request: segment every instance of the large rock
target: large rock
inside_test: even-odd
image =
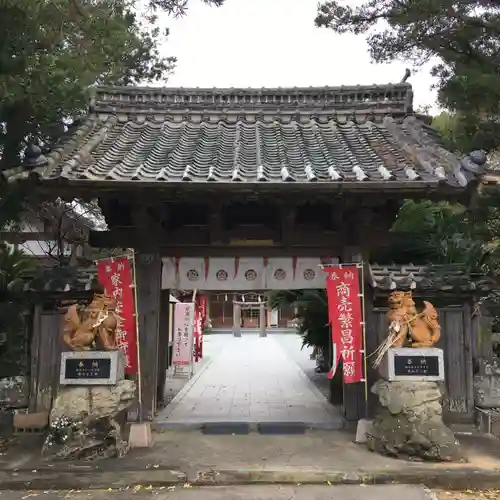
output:
[[[380,379],[372,388],[372,392],[379,397],[379,410],[374,421],[372,433],[368,437],[368,445],[371,450],[382,454],[396,457],[403,456],[435,461],[464,461],[459,444],[451,430],[445,426],[442,420],[441,392],[438,385],[434,382],[410,382],[404,381],[391,382]]]
[[[136,386],[134,382],[129,380],[122,380],[114,386],[74,386],[62,387],[54,402],[50,415],[50,432],[42,450],[42,454],[51,458],[60,459],[79,459],[90,460],[124,455],[128,450],[128,445],[122,438],[122,430],[115,418],[134,403]]]
[[[54,402],[50,416],[50,423],[63,416],[76,420],[82,420],[85,418],[99,418],[108,417],[113,418],[129,407],[134,401],[136,386],[134,381],[128,380],[121,380],[116,386],[70,386],[62,387]]]

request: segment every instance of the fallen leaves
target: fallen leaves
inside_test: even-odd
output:
[[[439,500],[500,500],[500,489],[496,489],[474,490],[468,489],[466,490],[459,491],[441,490],[435,491],[436,495]]]

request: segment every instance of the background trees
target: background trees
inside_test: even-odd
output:
[[[466,132],[461,138],[467,142],[482,139],[483,144],[475,148],[491,149],[499,144],[497,118],[500,113],[500,89],[496,83],[500,74],[500,3],[477,0],[368,0],[355,7],[346,6],[342,0],[325,1],[319,4],[316,25],[329,28],[338,33],[365,34],[371,55],[375,62],[390,62],[396,60],[404,60],[417,67],[426,62],[433,62],[432,72],[437,78],[439,104],[456,114],[461,130]],[[473,148],[469,145],[465,145],[469,150]]]
[[[175,57],[162,56],[159,51],[159,45],[169,32],[157,24],[157,13],[163,11],[179,16],[186,12],[189,0],[149,0],[142,2],[131,0],[53,0],[47,3],[36,0],[0,0],[0,170],[18,165],[28,140],[40,144],[50,143],[58,138],[75,117],[86,112],[92,88],[95,84],[132,84],[165,81],[175,66]],[[201,0],[208,4],[221,5],[224,0]]]

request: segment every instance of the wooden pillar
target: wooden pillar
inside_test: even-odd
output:
[[[379,338],[379,323],[374,311],[374,292],[369,274],[369,264],[365,260],[364,273],[364,291],[366,331],[366,351],[365,355],[369,355],[374,352],[378,346]],[[368,418],[374,418],[377,409],[378,399],[376,395],[371,392],[371,388],[379,378],[379,374],[377,370],[372,367],[373,357],[367,359],[367,375],[368,397]]]
[[[264,302],[263,301],[260,305],[259,325],[260,327],[260,337],[267,337],[267,331],[266,314],[266,310]]]
[[[137,307],[139,318],[139,354],[141,374],[141,393],[142,413],[139,418],[143,421],[148,421],[154,418],[157,402],[158,364],[158,359],[160,328],[160,308],[161,274],[162,263],[159,253],[153,253],[137,252],[136,259]]]
[[[170,290],[161,290],[160,301],[160,314],[159,337],[158,360],[158,373],[157,396],[157,401],[163,401],[166,378],[166,374],[169,364],[169,351],[170,317],[170,304],[169,300],[170,296]]]
[[[233,302],[233,336],[236,337],[241,337],[241,306],[239,303]]]
[[[211,319],[211,305],[212,297],[212,292],[206,292],[206,319],[209,320]],[[224,308],[224,304],[223,302],[223,306]]]

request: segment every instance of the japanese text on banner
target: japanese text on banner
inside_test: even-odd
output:
[[[327,288],[329,320],[331,326],[335,357],[334,362],[336,367],[341,356],[343,361],[343,373],[344,383],[355,383],[363,380],[363,323],[359,279],[359,269],[355,266],[340,266],[336,268],[327,268]]]
[[[173,359],[172,361],[173,365],[189,365],[192,363],[193,351],[194,324],[195,317],[194,303],[176,303],[174,311],[174,322]]]
[[[121,258],[119,259],[109,259],[103,260],[98,263],[98,279],[104,288],[106,295],[114,297],[116,301],[116,307],[115,312],[117,319],[116,338],[117,346],[124,352],[126,361],[125,373],[130,374],[137,374],[137,353],[135,312],[131,269],[130,264],[127,258]]]

